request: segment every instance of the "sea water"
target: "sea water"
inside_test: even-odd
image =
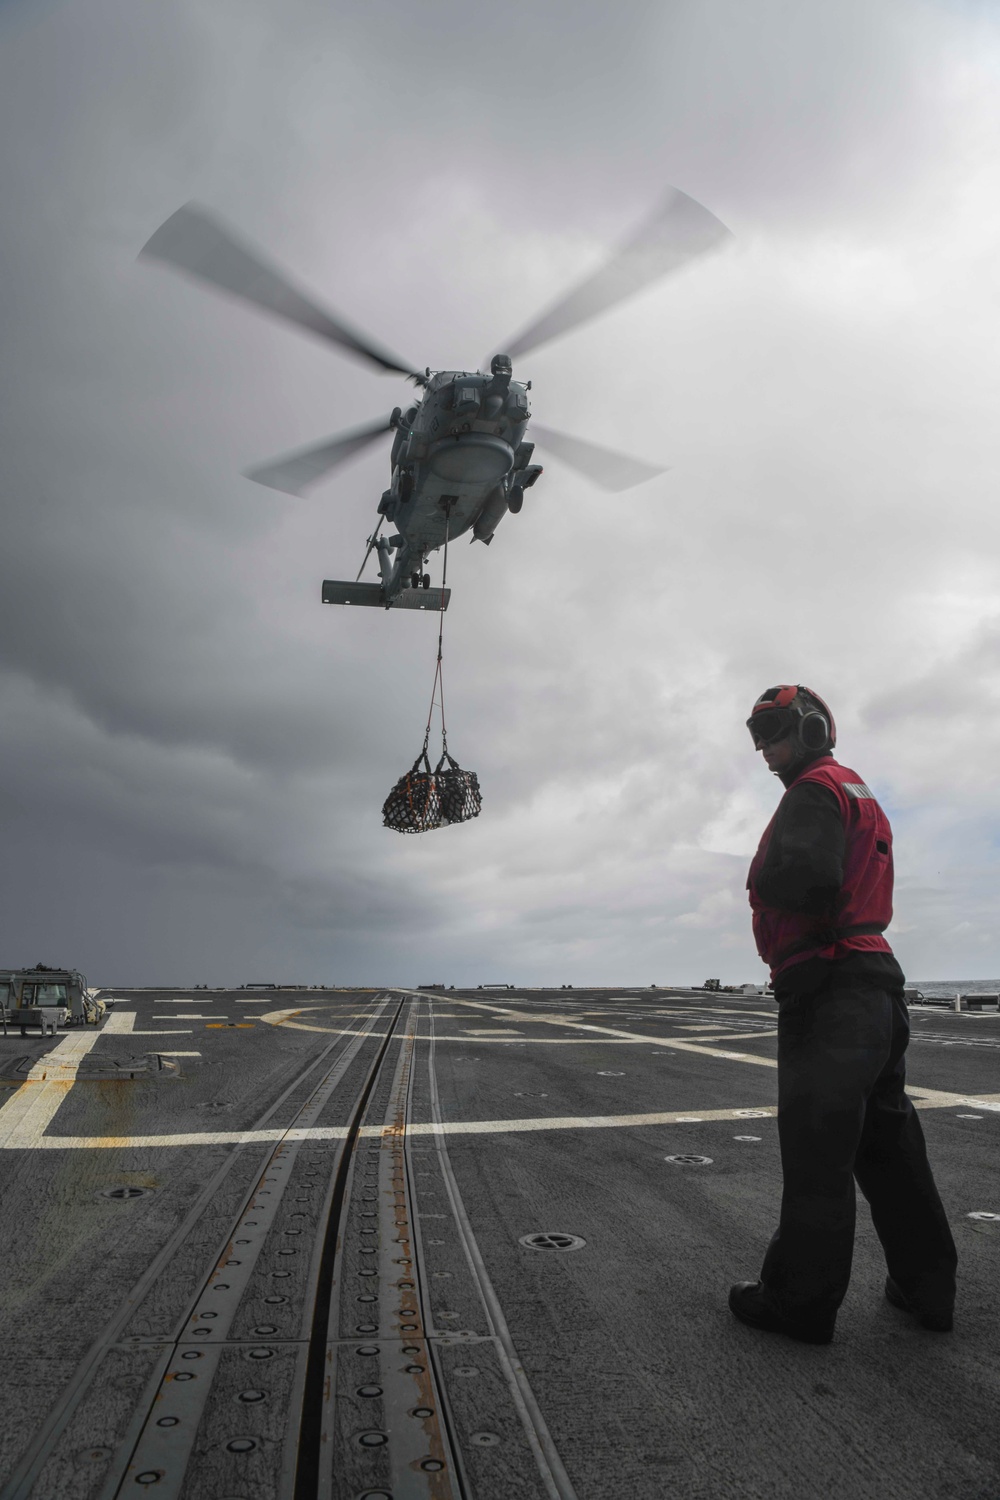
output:
[[[954,999],[954,995],[997,994],[1000,990],[1000,980],[970,980],[966,979],[946,980],[912,980],[907,977],[907,985],[914,985],[927,997]]]

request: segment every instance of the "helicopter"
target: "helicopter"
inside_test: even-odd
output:
[[[543,472],[532,460],[536,443],[527,440],[530,383],[513,380],[512,360],[579,325],[732,238],[731,232],[695,199],[672,187],[654,214],[612,258],[487,359],[488,371],[418,370],[311,299],[211,213],[191,202],[181,207],[156,230],[140,252],[140,258],[156,260],[294,324],[387,373],[402,375],[423,393],[419,399],[376,420],[245,471],[244,478],[298,497],[343,463],[392,432],[390,485],[379,499],[377,523],[355,582],[324,580],[323,603],[446,610],[452,590],[432,587],[425,565],[430,554],[465,533],[489,546],[504,515],[521,513],[525,495]],[[532,422],[533,437],[546,449],[607,491],[621,492],[667,471]],[[377,554],[381,583],[360,583],[373,549]],[[385,522],[396,529],[389,537],[381,534]]]

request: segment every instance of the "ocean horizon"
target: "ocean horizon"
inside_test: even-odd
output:
[[[1000,993],[1000,980],[946,979],[924,980],[907,978],[907,986],[913,985],[925,995],[939,997],[943,996],[954,997],[955,993],[968,994]]]

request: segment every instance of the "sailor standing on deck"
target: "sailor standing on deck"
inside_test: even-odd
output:
[[[757,750],[786,789],[751,864],[747,884],[758,951],[770,968],[778,1010],[778,1130],[784,1178],[779,1226],[769,1243],[758,1283],[739,1283],[730,1294],[730,1308],[742,1321],[809,1342],[828,1343],[850,1279],[855,1227],[855,1178],[867,1200],[887,1261],[886,1297],[936,1332],[951,1329],[958,1253],[930,1170],[921,1124],[904,1090],[909,1026],[902,973],[883,934],[892,917],[892,836],[885,814],[859,775],[832,758],[837,735],[832,714],[817,695],[799,684],[769,688],[757,701],[747,722]]]

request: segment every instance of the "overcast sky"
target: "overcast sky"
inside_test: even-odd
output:
[[[0,465],[3,513],[0,738],[3,839],[0,964],[78,965],[97,983],[675,983],[762,980],[744,890],[747,864],[782,789],[754,753],[744,722],[758,693],[780,680],[808,683],[834,707],[840,758],[874,788],[895,829],[896,917],[888,936],[911,979],[1000,974],[1000,524],[998,520],[1000,326],[1000,15],[995,6],[906,0],[542,0],[493,8],[455,0],[175,0],[141,8],[122,0],[0,2]],[[541,451],[545,473],[489,547],[454,547],[444,645],[450,746],[484,788],[479,821],[410,838],[382,828],[381,803],[420,749],[434,664],[436,620],[419,614],[322,608],[322,578],[354,578],[388,472],[387,451],[374,450],[298,501],[242,480],[240,470],[405,404],[410,387],[135,256],[154,229],[188,199],[210,206],[331,307],[420,366],[472,368],[641,224],[671,184],[696,197],[734,232],[732,245],[517,363],[540,421],[671,468],[628,494],[607,495]]]

